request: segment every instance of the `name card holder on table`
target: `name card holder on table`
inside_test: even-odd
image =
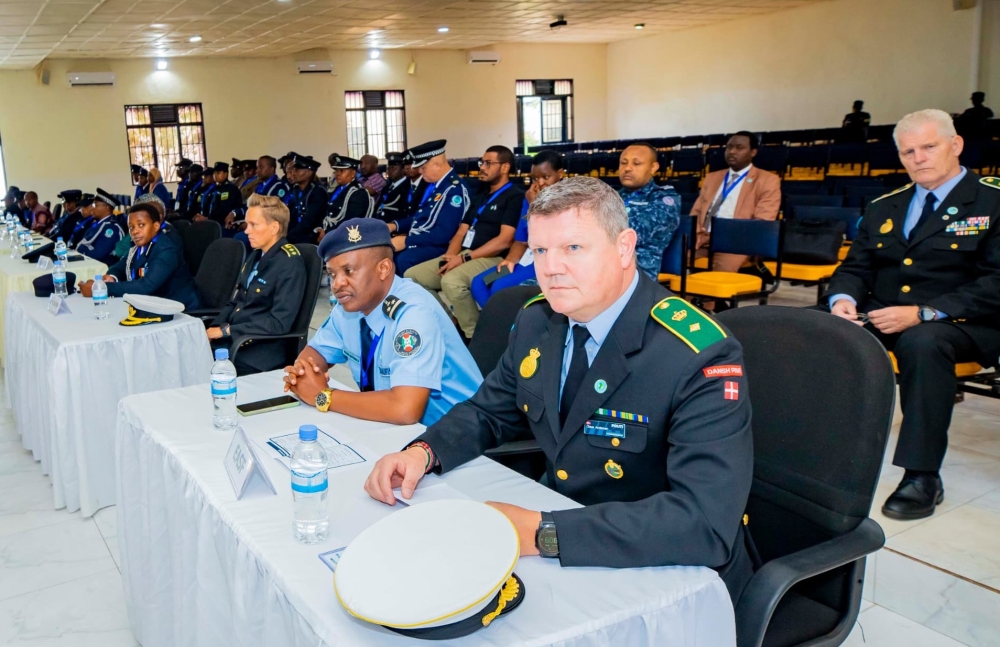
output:
[[[37,270],[42,271],[46,271],[51,270],[53,266],[52,262],[50,258],[46,256],[42,256],[38,258],[36,266]]]
[[[58,316],[64,314],[72,314],[66,299],[55,294],[50,295],[47,307],[47,311],[54,316]]]
[[[224,465],[238,500],[249,490],[252,481],[261,480],[270,490],[272,494],[277,495],[276,490],[266,471],[242,428],[238,426],[224,460]],[[258,479],[253,478],[256,474]]]

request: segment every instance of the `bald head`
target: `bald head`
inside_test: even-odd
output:
[[[643,143],[637,143],[629,146],[623,151],[620,158],[619,179],[624,187],[631,190],[642,188],[650,182],[659,168],[656,151],[651,145]]]

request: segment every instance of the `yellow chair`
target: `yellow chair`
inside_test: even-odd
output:
[[[711,268],[714,253],[728,253],[775,260],[779,271],[782,265],[780,261],[784,221],[729,219],[712,218],[711,233],[708,258],[694,260],[694,268]],[[708,270],[686,275],[684,294],[709,299],[720,299],[731,300],[734,307],[742,300],[757,298],[762,305],[767,302],[767,298],[779,287],[780,281],[776,279],[766,291],[761,277],[749,274]],[[679,276],[679,272],[671,272],[674,276]],[[672,281],[671,286],[677,285],[677,281]]]
[[[975,375],[983,371],[983,367],[979,364],[975,362],[967,362],[963,363],[957,363],[955,367],[957,378],[967,378]],[[889,357],[892,363],[893,369],[897,375],[899,372],[897,360],[893,352],[889,352]]]
[[[841,261],[845,260],[850,248],[850,244],[844,244],[838,252],[838,259]]]

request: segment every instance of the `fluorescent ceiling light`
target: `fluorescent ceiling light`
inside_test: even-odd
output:
[[[370,50],[369,55],[371,60],[378,59],[380,56],[380,50],[376,48],[374,48]]]
[[[168,64],[167,60],[163,59],[161,59],[156,62],[156,66],[157,70],[161,70],[159,71],[165,70],[168,68]]]
[[[445,33],[449,32],[449,27],[445,26],[441,26],[436,30],[440,33]]]
[[[636,30],[642,30],[645,26],[645,24],[643,23],[639,23],[634,26]]]
[[[196,35],[189,38],[189,42],[196,43],[202,41],[202,37],[200,35]]]

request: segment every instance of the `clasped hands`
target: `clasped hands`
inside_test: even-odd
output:
[[[328,387],[328,376],[315,362],[312,357],[298,358],[292,366],[285,367],[284,386],[284,392],[291,392],[306,404],[314,405],[318,394]]]
[[[893,306],[871,311],[867,314],[869,322],[883,334],[893,334],[900,333],[920,323],[919,314],[919,306]],[[840,299],[831,308],[831,314],[848,320],[859,325],[863,326],[865,322],[858,318],[856,306],[846,299]]]

